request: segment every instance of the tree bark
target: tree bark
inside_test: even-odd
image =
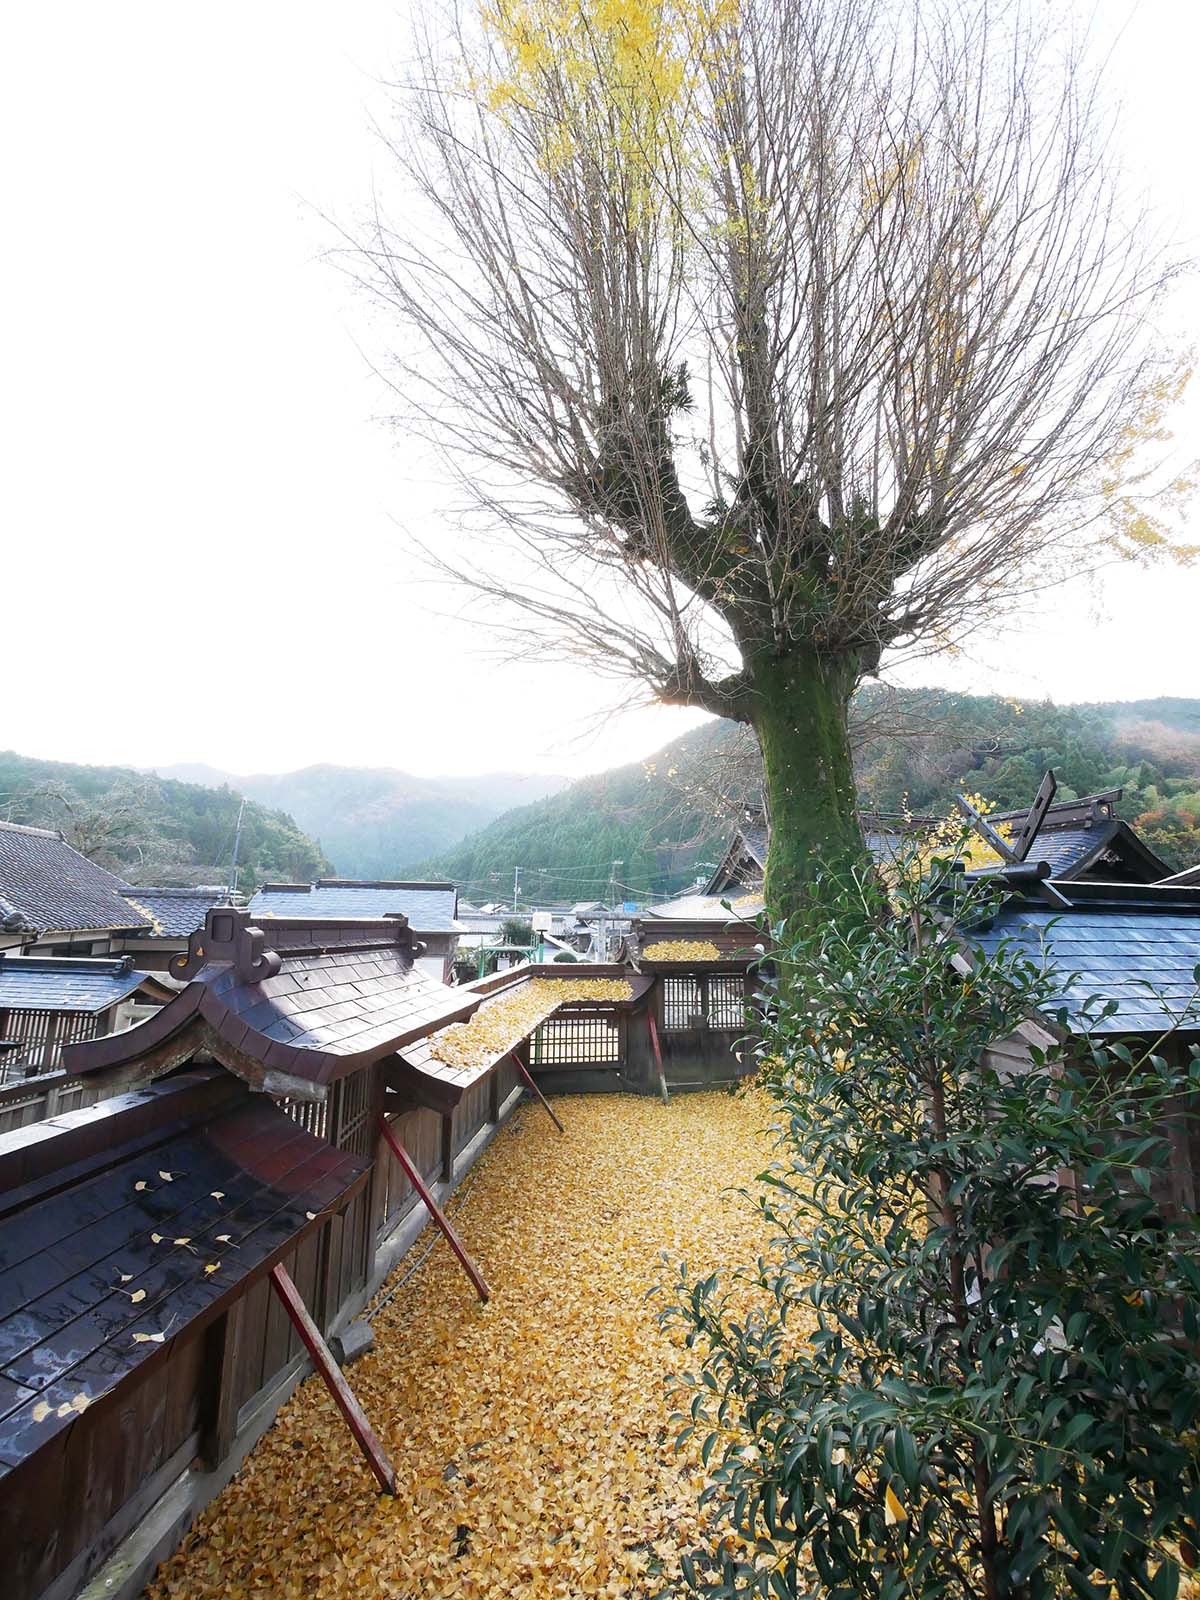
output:
[[[813,882],[820,868],[843,869],[864,857],[864,846],[858,821],[848,728],[848,705],[857,677],[856,664],[839,657],[821,656],[814,652],[796,652],[754,663],[750,718],[757,734],[763,758],[765,796],[772,831],[765,885],[766,904],[773,918],[802,917],[813,903]]]

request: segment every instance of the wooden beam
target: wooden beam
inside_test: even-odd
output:
[[[1049,770],[1044,776],[1020,833],[1013,846],[1015,861],[1026,861],[1029,850],[1037,835],[1057,791],[1057,780],[1053,771]]]
[[[1014,863],[1018,860],[1011,846],[963,796],[956,797],[956,805],[961,813],[971,824],[973,828],[1005,862]]]
[[[510,1055],[519,1075],[527,1087],[542,1105],[559,1131],[560,1135],[565,1134],[565,1129],[554,1111],[520,1058],[518,1051],[514,1050]]]
[[[664,1104],[669,1104],[669,1096],[659,1038],[654,1013],[653,1002],[647,1009],[647,1015],[652,1049],[655,1061],[661,1096]]]
[[[395,1472],[358,1401],[334,1359],[285,1267],[280,1263],[271,1269],[270,1282],[308,1353],[344,1417],[369,1466],[384,1492],[394,1495],[396,1491]]]
[[[381,1120],[381,1130],[384,1138],[441,1232],[446,1239],[473,1285],[481,1301],[486,1304],[490,1297],[490,1290],[462,1243],[454,1228],[437,1204],[418,1170],[384,1116]]]

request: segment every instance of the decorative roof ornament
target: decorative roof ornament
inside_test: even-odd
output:
[[[208,912],[204,926],[189,935],[187,952],[172,956],[168,966],[170,976],[182,981],[190,980],[207,964],[214,961],[228,961],[243,982],[259,982],[278,974],[281,963],[280,955],[266,946],[266,936],[262,929],[251,925],[248,911],[231,907],[215,907]]]

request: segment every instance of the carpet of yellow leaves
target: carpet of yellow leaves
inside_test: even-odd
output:
[[[754,1259],[762,1237],[753,1207],[728,1187],[749,1184],[767,1160],[769,1102],[754,1093],[681,1096],[670,1102],[613,1095],[557,1101],[568,1135],[559,1137],[540,1108],[524,1106],[486,1153],[453,1220],[493,1288],[493,1300],[481,1307],[442,1241],[376,1318],[377,1347],[351,1370],[350,1379],[398,1471],[397,1498],[380,1497],[323,1385],[312,1377],[297,1392],[236,1478],[211,1505],[148,1591],[152,1600],[351,1600],[468,1600],[515,1595],[534,1600],[604,1597],[640,1600],[675,1586],[679,1556],[698,1536],[698,1459],[673,1452],[664,1377],[687,1361],[655,1321],[657,1301],[645,1293],[685,1259],[694,1272]]]
[[[646,958],[658,961],[682,962],[693,961],[715,961],[721,959],[721,953],[715,944],[707,941],[667,940],[646,945],[644,953]]]
[[[632,986],[624,979],[583,979],[567,980],[532,978],[484,1003],[469,1021],[449,1025],[430,1039],[430,1054],[442,1062],[461,1069],[473,1069],[505,1055],[562,1005],[574,1001],[628,1001],[632,996]]]

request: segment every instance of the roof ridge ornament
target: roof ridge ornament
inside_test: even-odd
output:
[[[169,975],[180,980],[190,980],[207,964],[214,961],[230,962],[240,980],[251,983],[262,981],[277,974],[281,965],[281,956],[266,946],[266,936],[261,928],[251,925],[249,913],[243,909],[223,906],[210,908],[203,926],[189,936],[187,952],[172,956],[168,966]]]

